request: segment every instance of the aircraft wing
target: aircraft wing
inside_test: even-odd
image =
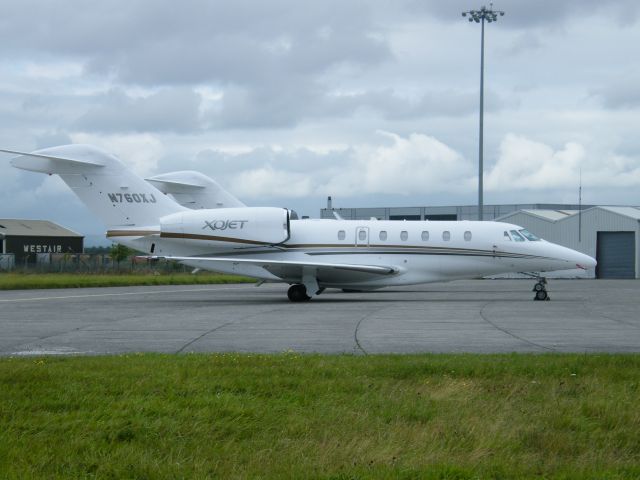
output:
[[[392,266],[313,262],[280,260],[219,257],[192,257],[170,256],[160,256],[152,258],[162,258],[171,260],[197,262],[211,262],[213,268],[216,263],[230,265],[247,265],[259,267],[280,278],[286,280],[300,281],[305,274],[309,272],[320,281],[326,283],[346,283],[370,280],[378,277],[397,274],[400,270],[396,267]]]

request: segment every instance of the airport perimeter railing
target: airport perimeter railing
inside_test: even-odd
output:
[[[14,254],[0,254],[0,271],[7,271],[12,270],[15,266],[15,258]]]
[[[153,273],[183,273],[191,272],[193,268],[174,262],[160,261],[132,256],[119,262],[114,261],[108,254],[63,254],[46,253],[38,254],[34,257],[15,260],[14,254],[6,254],[0,255],[0,271],[8,271],[30,273]]]

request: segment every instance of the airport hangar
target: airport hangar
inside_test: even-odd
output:
[[[78,233],[49,221],[43,220],[17,219],[0,219],[0,255],[13,255],[15,264],[30,263],[36,263],[38,254],[65,253],[83,253],[83,247],[84,237]]]
[[[505,204],[501,205],[484,205],[483,214],[485,219],[520,225],[542,238],[592,256],[599,262],[596,271],[586,273],[588,277],[631,279],[640,277],[640,207],[628,206],[606,206],[563,204]],[[326,208],[321,209],[321,218],[334,218],[334,212],[344,219],[425,220],[439,221],[450,220],[476,220],[478,216],[478,206],[394,207],[368,208],[333,208],[330,196]]]

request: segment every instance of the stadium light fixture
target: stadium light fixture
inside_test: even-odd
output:
[[[469,22],[481,23],[481,50],[480,95],[479,128],[479,174],[478,197],[478,220],[483,220],[483,125],[484,103],[484,28],[485,20],[489,23],[497,21],[498,16],[504,16],[504,11],[493,10],[493,5],[491,2],[489,8],[482,6],[480,10],[472,10],[461,13],[463,17],[468,17]]]

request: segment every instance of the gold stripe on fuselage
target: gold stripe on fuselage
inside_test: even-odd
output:
[[[261,246],[272,245],[267,242],[229,237],[213,236],[208,235],[194,234],[171,232],[161,232],[160,235],[161,238],[173,238],[197,240],[212,241],[224,242],[233,243],[241,243],[251,245],[263,245]]]

